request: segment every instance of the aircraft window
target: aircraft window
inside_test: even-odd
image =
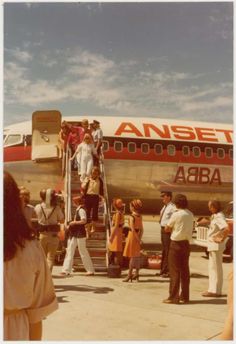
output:
[[[5,139],[4,146],[6,146],[15,145],[21,143],[22,139],[21,141],[21,135],[9,135],[8,137],[7,135],[6,141]]]
[[[144,154],[148,154],[149,152],[149,150],[150,148],[148,143],[142,143],[141,146],[141,152]]]
[[[190,150],[189,146],[183,146],[182,149],[182,154],[185,156],[189,156],[190,154]]]
[[[223,148],[218,148],[217,151],[217,156],[220,160],[221,159],[225,158],[225,152]]]
[[[175,146],[173,145],[168,145],[167,148],[167,152],[169,156],[174,156],[176,152]]]
[[[205,150],[205,155],[207,158],[211,158],[213,155],[213,149],[209,147],[206,147]]]
[[[192,148],[193,153],[194,157],[200,157],[201,153],[200,147],[195,146],[195,147]]]
[[[123,149],[123,143],[119,141],[115,141],[114,144],[114,150],[117,152],[121,152]]]
[[[160,144],[155,144],[154,149],[156,154],[159,155],[163,154],[163,146]]]
[[[103,145],[102,145],[104,153],[105,152],[109,150],[109,142],[107,141],[103,141]]]
[[[135,153],[136,151],[136,144],[132,142],[129,142],[128,145],[128,151],[131,153]]]
[[[233,159],[233,149],[229,149],[229,155],[230,159]]]

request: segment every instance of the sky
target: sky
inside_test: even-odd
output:
[[[63,116],[86,115],[95,115],[149,117],[233,123],[233,2],[197,2],[105,3],[74,2],[32,3],[17,3],[5,2],[3,6],[4,93],[3,97],[4,125],[30,120],[33,112],[37,110],[59,109]]]

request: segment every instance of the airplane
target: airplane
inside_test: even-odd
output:
[[[100,126],[103,131],[103,150],[107,187],[110,201],[114,197],[121,197],[126,203],[135,198],[139,198],[143,201],[145,213],[158,214],[162,205],[159,192],[167,190],[175,193],[184,193],[188,198],[190,210],[199,215],[208,214],[207,204],[208,200],[214,198],[219,199],[224,206],[233,199],[233,126],[229,124],[146,117],[72,116],[62,117],[60,112],[56,110],[47,110],[43,111],[35,111],[32,116],[32,120],[7,126],[4,130],[4,168],[11,173],[19,185],[25,185],[31,192],[32,202],[39,200],[39,191],[47,186],[59,190],[63,188],[62,167],[58,146],[58,135],[62,119],[72,124],[80,125],[83,118],[87,118],[91,122],[95,119],[100,122]]]

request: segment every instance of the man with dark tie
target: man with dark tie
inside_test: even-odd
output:
[[[162,259],[161,263],[160,276],[164,278],[168,278],[169,276],[168,261],[168,255],[170,243],[170,237],[171,233],[165,233],[164,229],[168,222],[171,216],[176,209],[175,205],[172,202],[172,192],[170,191],[162,191],[161,194],[162,201],[164,205],[161,210],[160,213],[160,218],[159,222],[161,227],[161,232],[162,254]]]

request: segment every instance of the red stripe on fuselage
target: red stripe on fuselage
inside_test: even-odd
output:
[[[17,161],[27,160],[31,160],[31,146],[15,146],[11,147],[8,147],[4,148],[4,162]]]

